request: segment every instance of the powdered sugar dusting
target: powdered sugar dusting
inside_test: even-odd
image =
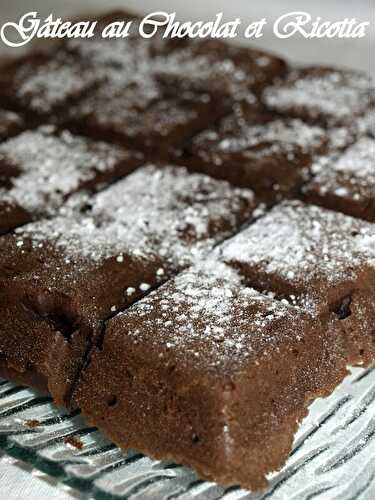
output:
[[[27,106],[36,111],[42,113],[49,113],[57,106],[64,104],[69,99],[79,97],[84,91],[91,87],[95,79],[93,73],[77,64],[74,60],[67,58],[60,59],[56,58],[38,66],[26,66],[21,68],[17,75],[14,85],[16,90],[16,94]]]
[[[374,138],[375,138],[375,108],[371,108],[364,114],[365,115],[360,117],[357,123],[358,130],[360,134],[367,134]]]
[[[108,121],[129,127],[129,125],[126,120],[132,112],[135,114],[148,108],[156,99],[160,98],[160,91],[154,80],[147,75],[142,75],[138,72],[134,74],[129,74],[115,71],[109,74],[110,77],[105,85],[100,86],[98,90],[84,98],[78,105],[78,112],[83,115],[89,115],[99,109],[100,112],[95,115],[99,125]],[[77,111],[73,109],[73,114]]]
[[[303,152],[312,152],[322,146],[326,139],[326,134],[324,130],[319,127],[310,126],[297,119],[287,120],[278,119],[270,121],[264,124],[253,124],[251,120],[247,121],[234,118],[230,120],[227,119],[223,121],[220,131],[211,130],[203,133],[195,139],[195,143],[200,144],[206,141],[213,147],[224,153],[233,152],[238,152],[268,144],[274,153],[282,153],[287,154],[294,150],[296,146]],[[259,154],[270,154],[266,147],[266,151],[261,150]]]
[[[331,194],[337,197],[349,198],[353,201],[358,201],[364,199],[372,200],[375,194],[375,140],[364,137],[359,140],[345,151],[342,155],[338,156],[322,157],[313,164],[312,170],[315,175],[311,183],[306,186],[305,192],[316,192],[323,196]]]
[[[116,68],[126,71],[126,67],[136,63],[137,56],[147,56],[146,50],[142,55],[141,49],[147,44],[146,39],[141,47],[131,43],[134,39],[113,38],[109,39],[104,39],[100,37],[96,37],[89,40],[79,39],[71,39],[66,41],[66,48],[79,56],[85,63],[97,68],[99,72],[105,69]]]
[[[187,82],[194,85],[198,88],[206,90],[227,91],[236,99],[244,98],[250,89],[251,85],[255,83],[255,75],[247,73],[241,68],[237,66],[233,60],[229,59],[213,61],[205,55],[199,55],[189,50],[185,50],[173,53],[167,57],[157,58],[154,63],[155,72],[163,79],[171,78]]]
[[[317,207],[305,205],[299,202],[283,202],[254,224],[224,244],[221,250],[222,258],[227,262],[242,264],[270,275],[273,275],[298,288],[310,286],[314,279],[333,284],[346,279],[361,270],[363,266],[371,265],[375,268],[375,227],[368,223],[334,212]],[[374,246],[369,245],[369,241],[373,242]]]
[[[270,55],[262,53],[252,49],[237,47],[226,45],[217,40],[196,40],[192,39],[187,47],[173,52],[166,57],[158,58],[154,61],[155,71],[163,78],[175,80],[211,92],[227,93],[235,100],[246,100],[248,96],[260,84],[270,80],[274,77],[274,73],[281,72],[283,66],[277,59]]]
[[[150,39],[143,38],[139,33],[139,23],[133,20],[127,38],[103,38],[99,34],[90,39],[70,39],[65,42],[65,49],[74,54],[81,60],[83,64],[95,70],[96,73],[101,74],[105,77],[111,77],[108,72],[116,71],[130,75],[136,70],[145,65],[149,65],[154,56],[154,52],[162,51],[168,44],[168,39],[163,39],[157,34]]]
[[[342,173],[355,175],[362,178],[372,177],[368,181],[374,183],[375,179],[375,140],[368,138],[362,138],[345,152],[338,160],[332,164],[332,169],[337,172],[342,172]]]
[[[312,119],[324,118],[334,122],[339,122],[343,120],[348,120],[354,115],[359,115],[365,111],[374,98],[374,81],[370,76],[352,71],[341,71],[313,68],[309,70],[296,70],[291,72],[285,82],[265,89],[264,94],[264,99],[267,106],[280,112],[285,113],[293,112],[299,113]]]
[[[219,182],[202,175],[190,175],[185,169],[177,167],[156,168],[152,165],[139,170],[88,200],[84,195],[72,198],[59,217],[50,220],[33,223],[18,231],[20,239],[26,236],[31,237],[36,245],[41,242],[50,241],[69,257],[77,258],[84,257],[96,261],[106,258],[119,256],[125,253],[141,256],[156,253],[167,261],[177,267],[185,265],[210,250],[214,244],[229,235],[245,219],[250,216],[254,204],[252,191],[235,189],[225,182]]]
[[[116,68],[106,71],[107,82],[82,99],[77,106],[73,107],[70,115],[73,121],[87,123],[98,129],[108,130],[128,139],[141,138],[143,147],[153,145],[156,136],[166,138],[178,127],[188,125],[197,119],[202,107],[204,111],[210,99],[208,95],[189,92],[184,90],[171,96],[166,94],[163,88],[155,78],[146,59],[143,65],[139,63],[134,71],[128,68],[124,71],[120,71]],[[188,100],[190,105],[185,105]]]
[[[51,127],[43,127],[35,131],[27,131],[7,141],[0,145],[0,163],[13,167],[18,171],[18,175],[11,178],[11,186],[8,190],[0,189],[0,199],[11,204],[16,204],[35,214],[44,214],[52,212],[62,204],[66,196],[77,190],[84,182],[95,178],[98,172],[105,172],[113,169],[117,162],[124,159],[127,155],[121,149],[101,142],[95,143],[86,139],[71,135],[69,132],[65,131],[55,136]]]
[[[197,365],[203,364],[205,369],[224,367],[236,370],[251,356],[266,348],[274,348],[286,333],[286,328],[282,326],[281,321],[293,324],[302,315],[296,309],[265,296],[251,288],[243,287],[239,275],[223,263],[211,259],[202,262],[182,273],[165,285],[145,298],[113,320],[116,325],[125,322],[127,335],[135,342],[147,342],[155,345],[156,351],[172,351],[183,358],[186,363]]]
[[[337,173],[346,174],[350,177],[367,178],[369,175],[371,179],[375,172],[374,164],[375,140],[369,138],[363,137],[353,144],[340,154],[338,153],[327,156],[322,156],[315,161],[312,166],[312,171],[315,177],[325,173],[327,177],[331,176],[335,177]]]

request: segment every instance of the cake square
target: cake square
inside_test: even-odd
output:
[[[267,296],[243,285],[240,276],[232,269],[217,261],[208,259],[182,273],[125,311],[107,322],[102,343],[93,353],[88,364],[81,374],[74,395],[85,417],[94,422],[118,445],[137,449],[158,459],[166,459],[193,466],[201,477],[225,484],[240,484],[245,488],[258,489],[266,486],[265,474],[281,467],[291,449],[294,434],[311,398],[328,394],[345,374],[345,362],[337,336],[327,334],[326,328],[300,309]]]
[[[359,117],[371,106],[375,105],[375,90],[374,79],[368,74],[352,70],[343,70],[318,66],[291,70],[284,80],[280,80],[273,86],[266,87],[263,94],[263,99],[266,106],[280,113],[300,118],[309,122],[330,126],[354,125],[355,117]]]
[[[265,85],[272,82],[275,77],[282,76],[286,70],[286,63],[277,56],[254,49],[229,45],[218,39],[191,39],[186,46],[156,60],[155,63],[159,77],[170,85],[177,84],[187,85],[208,93],[229,97],[231,101],[246,101],[253,98],[253,93],[257,94]]]
[[[375,140],[369,137],[362,137],[340,155],[323,156],[313,164],[312,171],[314,175],[312,179],[304,188],[304,196],[307,201],[360,218],[375,222]]]
[[[6,232],[39,217],[53,214],[64,202],[68,196],[80,190],[94,191],[106,184],[134,170],[143,160],[142,153],[134,153],[100,141],[96,142],[85,138],[73,135],[67,131],[56,133],[53,127],[45,126],[33,131],[26,131],[0,144],[0,233]]]
[[[160,76],[170,65],[169,59],[173,53],[186,50],[190,43],[186,38],[180,39],[163,38],[160,34],[147,40],[139,34],[139,21],[135,20],[128,38],[108,39],[97,37],[87,40],[71,40],[65,44],[64,49],[82,66],[87,67],[89,72],[93,72],[98,83],[62,115],[60,123],[83,134],[138,148],[153,155],[165,157],[172,146],[178,145],[228,112],[230,108],[230,103],[222,100],[222,92],[219,96],[205,88],[196,88],[187,81],[166,81]],[[181,71],[184,64],[181,60]]]
[[[193,170],[200,171],[217,178],[225,179],[236,185],[250,187],[259,194],[272,199],[297,193],[303,182],[309,178],[311,163],[316,156],[330,149],[329,135],[320,127],[307,125],[298,119],[281,118],[257,109],[253,106],[241,109],[222,119],[218,125],[200,133],[191,140],[180,153],[181,160]]]
[[[226,103],[220,102],[206,93],[180,87],[166,88],[155,76],[152,65],[145,61],[144,67],[125,71],[112,70],[107,72],[107,81],[88,94],[69,110],[65,123],[76,131],[97,138],[101,138],[124,145],[137,148],[148,153],[164,156],[172,146],[178,145],[226,113],[229,109]]]
[[[367,222],[315,206],[307,205],[297,201],[282,203],[230,240],[222,245],[219,252],[223,261],[239,269],[248,284],[259,290],[266,290],[280,299],[304,308],[314,317],[338,323],[345,333],[349,360],[352,364],[372,362],[375,355],[375,339],[374,335],[375,307],[373,302],[375,282],[375,226]]]
[[[100,336],[104,320],[130,304],[169,277],[203,256],[251,217],[256,205],[252,191],[236,189],[224,182],[220,182],[198,174],[191,175],[181,167],[166,166],[158,168],[151,165],[139,169],[122,180],[93,196],[83,194],[72,197],[55,217],[31,223],[0,239],[0,287],[4,296],[0,303],[0,349],[9,367],[25,378],[31,372],[31,383],[34,378],[44,379],[46,387],[58,403],[68,404],[71,388],[91,343]]]
[[[63,110],[70,104],[81,97],[86,91],[97,83],[97,76],[87,68],[82,67],[78,60],[63,51],[59,51],[50,55],[42,53],[33,53],[10,63],[2,69],[2,74],[0,78],[0,101],[10,107],[25,112],[29,121],[37,123]]]

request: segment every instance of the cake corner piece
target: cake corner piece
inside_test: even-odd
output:
[[[237,272],[217,260],[206,260],[182,273],[107,323],[103,343],[93,350],[89,363],[82,372],[73,397],[85,416],[102,430],[120,447],[137,449],[158,459],[170,460],[192,466],[200,477],[228,485],[239,484],[243,487],[255,490],[266,488],[267,474],[281,468],[291,449],[294,435],[312,399],[328,395],[346,374],[346,361],[334,332],[327,336],[327,328],[299,308],[284,303],[243,285]]]

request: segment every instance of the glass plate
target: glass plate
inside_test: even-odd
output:
[[[329,398],[314,402],[296,437],[293,450],[288,461],[282,470],[270,476],[270,488],[264,493],[250,493],[236,487],[224,489],[214,483],[199,480],[191,469],[177,465],[153,460],[135,451],[124,452],[112,444],[96,429],[88,426],[77,412],[67,413],[53,405],[50,399],[39,395],[35,392],[0,379],[0,446],[7,454],[24,461],[89,497],[101,500],[127,497],[133,500],[186,500],[197,499],[212,500],[216,499],[235,500],[239,499],[258,500],[374,500],[375,493],[375,366],[368,369],[354,369],[351,376],[346,379]]]

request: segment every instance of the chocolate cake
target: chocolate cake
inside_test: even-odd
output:
[[[348,356],[351,363],[369,363],[375,359],[375,335],[374,331],[375,307],[373,299],[375,291],[375,225],[332,211],[294,201],[281,203],[259,220],[223,245],[219,251],[223,261],[239,270],[248,284],[259,290],[265,290],[281,300],[300,307],[309,312],[313,317],[338,322],[345,333]]]
[[[375,140],[368,137],[363,137],[340,155],[324,156],[318,159],[313,165],[312,169],[314,177],[304,188],[303,192],[306,200],[310,202],[364,219],[375,222]]]
[[[0,234],[40,217],[53,214],[64,202],[68,196],[80,190],[94,191],[106,184],[130,172],[140,165],[143,158],[142,153],[135,153],[101,142],[96,142],[73,135],[67,131],[56,134],[52,127],[46,126],[33,131],[26,131],[0,144]]]
[[[291,448],[294,434],[312,399],[329,394],[345,375],[347,364],[367,365],[375,361],[375,204],[375,87],[373,77],[359,72],[322,67],[289,68],[281,58],[254,49],[230,46],[221,41],[164,38],[161,34],[146,40],[138,32],[140,17],[120,10],[98,18],[98,33],[90,39],[64,40],[42,53],[31,53],[2,67],[0,78],[0,234],[0,272],[0,374],[52,395],[56,403],[78,408],[121,447],[134,447],[157,458],[193,465],[201,477],[255,489],[265,488],[267,474],[282,466]],[[99,34],[107,24],[132,20],[130,37],[103,39]]]
[[[249,106],[222,119],[218,125],[195,136],[183,150],[177,152],[177,155],[190,169],[206,173],[217,178],[225,179],[236,185],[250,187],[261,195],[273,198],[297,193],[303,182],[308,179],[313,158],[331,148],[328,134],[320,127],[307,125],[298,119],[281,118]]]
[[[93,352],[88,365],[82,373],[74,395],[85,416],[119,445],[138,449],[159,459],[172,459],[193,466],[201,477],[227,484],[239,483],[244,487],[259,489],[266,485],[265,474],[280,467],[288,455],[298,423],[306,413],[307,405],[312,398],[326,395],[346,373],[341,330],[330,330],[301,309],[244,285],[239,274],[224,264],[211,259],[184,272],[107,323],[102,345]]]
[[[310,67],[299,69],[292,69],[286,78],[265,89],[263,93],[263,99],[266,106],[284,115],[292,116],[303,119],[309,122],[330,126],[344,125],[348,126],[353,125],[355,117],[359,118],[371,107],[375,106],[375,90],[374,79],[368,74],[350,70],[340,70],[335,68],[319,67]]]
[[[130,147],[140,149],[148,154],[165,155],[172,146],[178,145],[228,111],[228,106],[207,94],[179,88],[167,92],[164,88],[149,71],[138,70],[134,72],[124,73],[115,71],[105,83],[89,93],[74,106],[70,108],[65,120],[66,125],[81,133],[97,138],[103,138]]]
[[[58,403],[68,403],[70,389],[90,343],[100,335],[103,321],[128,305],[169,277],[203,256],[216,244],[236,231],[252,214],[256,204],[251,191],[233,188],[228,184],[199,174],[191,175],[182,168],[149,166],[142,168],[93,197],[81,195],[71,198],[56,217],[29,224],[0,239],[0,284],[2,299],[0,303],[0,350],[5,361],[5,370],[13,369],[25,379],[30,371],[30,383],[36,378],[45,380],[47,389]]]
[[[233,101],[245,102],[267,84],[271,83],[275,78],[283,75],[286,70],[286,63],[281,59],[268,53],[246,47],[238,47],[229,45],[219,39],[191,39],[186,46],[172,52],[166,57],[159,57],[155,62],[156,70],[160,78],[170,86],[180,84],[207,92],[212,95],[216,93],[222,96],[228,96]]]
[[[67,114],[65,123],[82,133],[139,148],[163,156],[172,146],[176,146],[211,124],[230,110],[233,99],[244,101],[254,99],[253,92],[261,85],[271,81],[285,71],[285,63],[280,59],[252,49],[230,47],[219,41],[197,41],[184,39],[170,39],[157,36],[151,40],[142,38],[138,33],[139,23],[135,22],[128,38],[107,40],[96,37],[86,43],[82,40],[73,40],[66,44],[68,54],[93,73],[98,84],[73,106]]]
[[[68,105],[81,97],[86,91],[97,83],[97,75],[80,65],[78,60],[64,52],[60,51],[53,55],[42,53],[35,53],[10,63],[2,70],[0,78],[0,103],[16,110],[24,111],[31,122],[36,123],[46,119],[53,113],[59,113]]]

